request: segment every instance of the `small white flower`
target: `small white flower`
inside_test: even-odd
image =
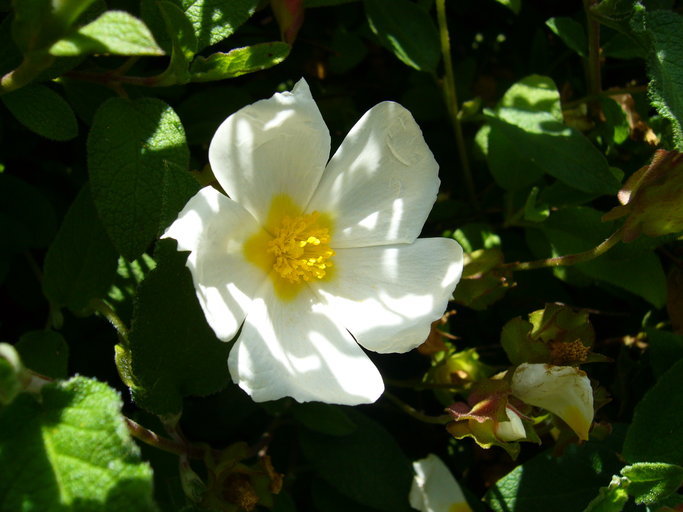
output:
[[[544,364],[533,364],[525,363],[518,366],[513,375],[511,387],[513,395],[528,404],[545,409],[561,418],[583,440],[587,440],[589,431],[594,417],[593,400],[593,394],[589,379],[585,373],[577,368],[569,366],[556,366]]]
[[[525,428],[519,414],[511,407],[507,406],[505,410],[508,421],[497,422],[494,427],[494,433],[499,440],[506,442],[511,442],[526,438],[527,436]]]
[[[233,380],[257,402],[291,396],[300,402],[315,400],[346,405],[374,402],[384,390],[381,375],[360,347],[383,353],[409,351],[427,338],[431,322],[440,317],[462,272],[462,248],[450,238],[416,239],[436,198],[439,185],[438,166],[411,114],[397,103],[383,102],[372,108],[355,125],[329,163],[330,135],[304,79],[291,90],[249,105],[227,118],[216,132],[208,152],[214,175],[229,197],[208,186],[193,197],[163,236],[178,240],[178,250],[191,252],[187,261],[203,312],[218,338],[228,342],[240,331],[227,363]]]
[[[472,512],[458,483],[441,459],[432,453],[425,458],[414,462],[413,466],[415,474],[409,496],[410,506],[422,512]]]

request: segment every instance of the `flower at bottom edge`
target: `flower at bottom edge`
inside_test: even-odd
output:
[[[410,506],[422,512],[472,512],[458,483],[449,470],[439,457],[430,453],[426,458],[415,461],[413,467],[415,472],[409,496]]]
[[[219,128],[208,152],[214,174],[228,196],[206,186],[191,199],[163,236],[178,240],[178,250],[191,251],[187,261],[205,318],[220,339],[228,342],[240,331],[227,361],[232,379],[257,402],[291,396],[300,402],[313,400],[350,405],[375,401],[383,391],[381,375],[360,347],[381,353],[409,351],[427,338],[430,323],[441,316],[462,271],[462,250],[456,242],[446,238],[416,239],[438,191],[437,165],[411,115],[399,105],[387,101],[371,109],[354,127],[326,167],[329,135],[306,83],[302,79],[293,90],[253,104],[231,115]]]

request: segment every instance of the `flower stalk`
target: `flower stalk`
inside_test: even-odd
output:
[[[415,419],[424,423],[444,425],[452,421],[449,415],[433,416],[425,414],[419,411],[392,394],[385,391],[384,396],[400,408],[404,412]]]

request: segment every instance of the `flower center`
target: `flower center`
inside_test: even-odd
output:
[[[330,236],[328,228],[319,226],[319,212],[294,217],[284,216],[279,226],[275,231],[273,240],[269,241],[267,251],[275,256],[273,267],[282,277],[292,283],[324,278],[328,269],[333,265],[330,259],[335,253],[329,246]]]

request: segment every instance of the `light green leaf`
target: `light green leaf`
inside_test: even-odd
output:
[[[495,0],[499,3],[510,9],[510,10],[516,14],[518,14],[521,8],[521,0]]]
[[[200,187],[187,171],[189,154],[182,125],[176,113],[163,101],[152,98],[144,98],[133,101],[113,98],[103,104],[96,113],[88,140],[88,163],[91,180],[92,197],[101,219],[114,244],[123,256],[131,261],[142,254],[153,239],[162,233],[164,228],[174,220],[177,214],[187,201]]]
[[[426,11],[414,3],[408,0],[365,0],[365,11],[370,27],[383,46],[393,52],[402,62],[420,71],[434,72],[440,60],[440,46],[438,32],[432,19]]]
[[[614,476],[609,486],[600,488],[598,496],[592,500],[583,512],[621,512],[629,499],[628,493],[624,487],[623,479],[617,476]]]
[[[358,427],[352,434],[341,437],[333,437],[314,432],[310,432],[300,436],[302,449],[309,462],[324,480],[345,496],[357,502],[381,511],[392,512],[401,512],[409,510],[407,498],[410,488],[413,473],[410,461],[406,457],[392,436],[381,426],[355,410],[349,409],[346,414]]]
[[[91,299],[103,297],[111,285],[116,272],[118,256],[100,221],[91,198],[89,188],[85,187],[79,194],[69,210],[46,256],[44,268],[43,290],[49,300],[59,306],[65,306],[77,312],[85,308]]]
[[[191,67],[191,82],[205,82],[232,78],[271,67],[283,61],[288,55],[291,48],[288,44],[280,42],[270,42],[234,49],[226,53],[220,52],[214,53],[205,58],[200,56],[196,58]]]
[[[673,11],[665,10],[654,10],[646,12],[642,6],[637,9],[631,25],[636,32],[643,36],[648,49],[648,73],[651,79],[648,89],[651,102],[660,114],[671,122],[674,135],[674,141],[678,150],[683,149],[683,129],[680,122],[683,117],[683,47],[680,43],[680,36],[683,31],[683,17]]]
[[[565,17],[555,17],[547,20],[546,25],[572,50],[582,57],[586,57],[588,45],[586,35],[583,26],[571,18]]]
[[[50,54],[57,56],[75,56],[93,53],[121,55],[164,55],[163,51],[156,43],[150,31],[142,21],[126,12],[110,10],[106,12],[90,23],[80,28],[75,32],[56,42],[50,49]]]
[[[618,472],[622,465],[615,453],[603,446],[590,442],[582,446],[570,445],[561,457],[557,457],[548,452],[536,456],[516,468],[494,484],[483,498],[495,512],[521,512],[558,510],[561,503],[561,510],[572,511],[581,511],[588,505],[595,495],[599,487],[607,485],[611,475]]]
[[[68,354],[68,346],[62,335],[54,331],[45,330],[28,332],[21,336],[16,348],[25,366],[33,371],[52,378],[66,378],[67,374]]]
[[[627,488],[628,494],[635,497],[636,503],[654,504],[662,500],[676,491],[683,483],[683,467],[674,464],[642,462],[627,466],[621,470],[621,474],[629,479],[629,484]]]
[[[51,89],[43,85],[32,85],[18,89],[8,94],[1,96],[3,102],[17,120],[32,131],[46,138],[59,141],[65,141],[76,137],[78,133],[78,124],[72,108],[61,96]]]
[[[623,449],[623,456],[629,463],[644,462],[656,462],[683,465],[683,416],[681,412],[681,403],[683,403],[683,361],[677,361],[657,382],[645,395],[635,408],[632,424],[627,431]]]
[[[206,47],[217,43],[233,34],[237,28],[251,17],[259,4],[259,0],[232,0],[228,2],[221,0],[182,0],[181,3],[186,15],[192,23],[197,38],[199,51]]]
[[[556,121],[561,122],[563,121],[562,109],[559,92],[555,83],[550,77],[539,75],[529,75],[511,86],[505,93],[498,104],[498,108],[509,108],[524,112],[536,113],[541,112],[550,114]],[[515,118],[513,115],[510,121],[514,123]]]
[[[0,411],[0,500],[4,511],[34,510],[44,512],[68,512],[72,511],[107,512],[118,510],[130,512],[147,512],[157,510],[152,498],[152,473],[150,467],[140,461],[138,448],[129,436],[120,412],[122,404],[116,392],[103,383],[81,377],[44,386],[39,397],[24,392],[10,405]]]
[[[130,337],[130,352],[135,383],[133,396],[138,405],[157,414],[178,413],[182,408],[182,397],[189,395],[206,395],[217,392],[227,384],[229,379],[227,360],[230,345],[219,341],[208,325],[199,305],[189,271],[185,266],[187,254],[176,251],[176,243],[170,240],[162,240],[158,245],[158,265],[143,281],[138,289]]]

